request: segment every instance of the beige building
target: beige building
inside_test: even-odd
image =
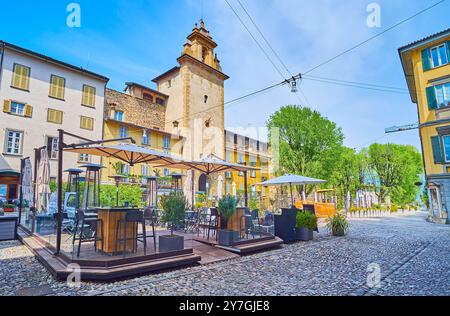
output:
[[[104,100],[105,90],[108,78],[8,43],[0,42],[0,100],[2,107],[0,114],[0,132],[1,154],[12,169],[19,170],[21,158],[34,157],[34,149],[46,145],[50,158],[51,177],[56,177],[57,169],[57,145],[58,129],[63,129],[68,132],[93,140],[102,139],[103,131]],[[100,163],[100,159],[76,154],[65,154],[63,168],[76,167],[85,162]],[[80,140],[67,138],[67,142]]]

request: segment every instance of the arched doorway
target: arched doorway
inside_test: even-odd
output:
[[[206,194],[207,192],[207,177],[205,174],[201,174],[198,181],[198,191]]]

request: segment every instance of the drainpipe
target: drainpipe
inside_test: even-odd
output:
[[[1,42],[1,50],[0,67],[0,91],[1,89],[2,75],[3,67],[3,63],[5,50],[5,46],[6,46],[4,42]]]

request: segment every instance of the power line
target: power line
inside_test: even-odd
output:
[[[402,91],[389,88],[380,88],[362,85],[363,84],[353,84],[335,81],[326,80],[309,78],[305,78],[303,79],[313,81],[325,83],[342,86],[351,87],[369,90],[385,92],[399,94],[409,94],[409,92],[407,91]]]
[[[385,85],[380,85],[376,84],[359,82],[353,81],[349,81],[345,80],[322,77],[310,75],[303,75],[301,76],[305,79],[310,79],[308,78],[314,79],[318,79],[322,80],[333,81],[343,83],[361,85],[379,88],[383,88],[408,92],[409,90],[405,88],[394,87]]]
[[[280,63],[290,75],[292,78],[293,76],[289,69],[280,57],[279,55],[274,49],[270,43],[264,35],[261,30],[256,23],[249,13],[240,0],[237,0],[239,4],[248,17],[251,22],[263,39],[272,52],[278,60]]]
[[[269,61],[280,75],[284,80],[285,78],[285,77],[269,55],[261,45],[247,26],[242,19],[235,9],[232,6],[228,0],[225,0],[225,1],[238,19],[243,26],[247,31],[252,38],[260,49],[264,54]]]
[[[237,0],[240,6],[247,16],[264,41],[269,48],[282,66],[283,66],[287,73],[293,78],[294,78],[294,76],[275,49],[273,47],[270,42],[261,30],[260,28],[250,14],[243,4],[240,0]],[[303,91],[299,88],[300,92],[303,96],[305,100],[307,105],[311,107],[311,106],[308,99]],[[300,103],[301,104],[303,103],[297,91],[296,90],[295,95],[296,97]]]
[[[425,12],[432,9],[433,8],[446,1],[447,0],[442,0],[426,8],[407,18],[397,23],[385,30],[377,34],[358,44],[350,48],[331,58],[325,61],[305,72],[305,74],[307,74],[333,61],[344,55],[357,48],[376,38],[380,37],[380,36],[405,23]]]

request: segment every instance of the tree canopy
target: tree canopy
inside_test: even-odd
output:
[[[423,173],[423,166],[420,152],[414,146],[391,144],[373,144],[368,148],[358,152],[343,145],[344,136],[342,130],[333,122],[324,117],[317,111],[304,107],[289,105],[282,108],[270,117],[268,124],[270,134],[274,132],[273,128],[278,128],[280,137],[279,151],[280,173],[291,173],[328,180],[327,186],[335,188],[339,197],[340,196],[343,200],[349,191],[354,195],[356,191],[366,189],[374,190],[383,202],[389,195],[394,203],[403,204],[411,203],[415,201],[419,191],[415,184],[420,178]]]

